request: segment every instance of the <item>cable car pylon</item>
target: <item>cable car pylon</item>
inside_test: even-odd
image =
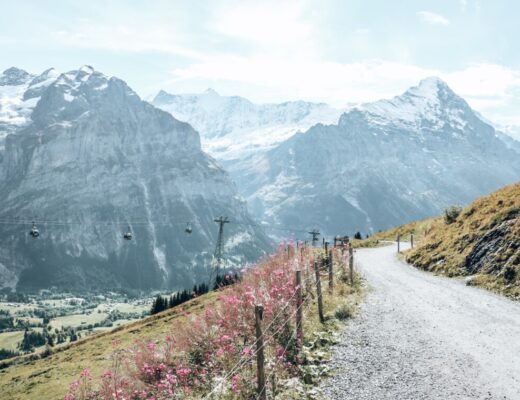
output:
[[[221,216],[213,221],[219,224],[219,228],[216,246],[214,256],[215,261],[216,259],[215,274],[215,278],[219,275],[222,265],[223,257],[224,235],[224,226],[226,223],[230,223],[228,217]],[[212,279],[210,279],[210,286],[212,283]]]
[[[312,247],[315,247],[315,243],[318,241],[318,237],[320,234],[319,230],[318,230],[315,229],[307,233],[311,234],[309,235],[312,235]]]

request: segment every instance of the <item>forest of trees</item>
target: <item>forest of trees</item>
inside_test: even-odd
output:
[[[198,285],[195,285],[191,291],[185,289],[170,296],[170,297],[159,295],[153,301],[150,313],[153,315],[165,310],[182,304],[193,298],[209,292],[209,285],[202,283]],[[230,285],[238,281],[240,278],[238,273],[222,275],[217,276],[213,290],[219,289],[219,288]]]

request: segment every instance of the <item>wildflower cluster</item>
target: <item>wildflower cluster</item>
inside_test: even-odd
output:
[[[131,349],[115,350],[112,368],[104,373],[99,384],[94,388],[89,372],[82,373],[78,381],[72,383],[65,400],[84,400],[88,399],[149,400],[197,398],[216,393],[216,398],[245,398],[254,397],[256,372],[254,366],[256,350],[254,323],[254,306],[261,303],[264,309],[263,320],[267,373],[284,379],[296,373],[299,362],[297,340],[295,333],[294,313],[296,306],[295,269],[301,269],[305,280],[310,277],[309,266],[313,264],[312,251],[306,248],[297,249],[293,244],[281,246],[275,254],[266,257],[253,266],[241,271],[241,278],[237,283],[222,290],[214,304],[205,308],[203,313],[174,319],[170,335],[159,341],[138,341]]]

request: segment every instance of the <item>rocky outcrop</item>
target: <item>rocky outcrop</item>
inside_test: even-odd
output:
[[[520,219],[515,218],[507,220],[492,228],[478,239],[474,245],[470,253],[466,256],[465,263],[465,268],[469,274],[483,273],[503,276],[506,281],[513,281],[516,277],[516,270],[520,268]]]
[[[416,247],[406,253],[406,260],[418,268],[450,276],[464,276],[467,284],[481,286],[514,298],[520,298],[520,182],[508,186],[476,200],[461,211],[454,221],[448,224],[443,217],[417,222],[412,230],[420,239]]]

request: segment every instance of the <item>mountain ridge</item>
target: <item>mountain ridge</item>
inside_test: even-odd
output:
[[[156,95],[152,102],[156,106],[172,114],[177,119],[190,122],[201,134],[204,148],[225,165],[228,161],[245,158],[259,152],[269,150],[298,131],[308,128],[317,122],[336,122],[342,110],[333,108],[324,103],[316,103],[301,101],[289,101],[281,103],[256,104],[243,97],[237,96],[222,96],[212,89],[209,89],[199,94],[180,94],[176,95],[161,91]]]
[[[452,91],[447,84],[438,78],[427,78],[397,97],[353,107],[342,114],[337,124],[316,124],[307,130],[297,132],[270,149],[232,162],[224,162],[257,218],[275,226],[296,225],[308,228],[314,225],[330,235],[342,230],[371,232],[404,222],[435,215],[445,207],[454,204],[465,204],[475,198],[520,178],[520,163],[517,154],[497,136],[495,129],[470,108],[466,101]]]

